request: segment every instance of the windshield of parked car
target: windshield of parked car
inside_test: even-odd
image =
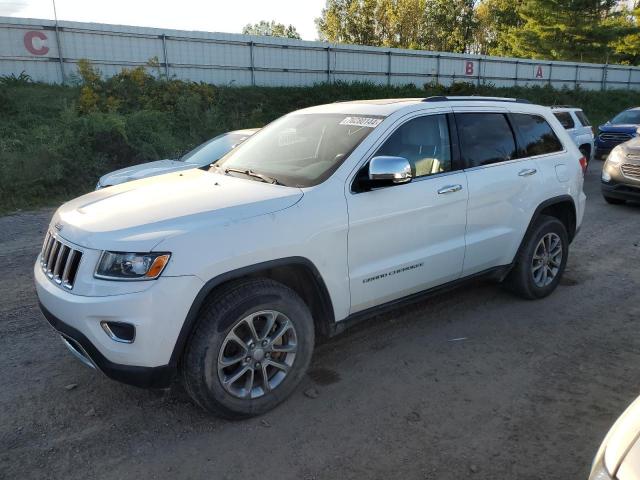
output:
[[[371,131],[382,122],[384,117],[341,114],[292,114],[280,118],[263,129],[237,149],[230,152],[215,165],[216,171],[232,175],[259,181],[270,181],[289,186],[307,187],[319,184],[328,178]]]
[[[631,124],[636,125],[640,124],[640,110],[628,110],[621,113],[614,117],[611,121],[612,124]]]
[[[225,133],[213,138],[192,150],[183,156],[180,160],[192,164],[203,166],[213,163],[222,157],[235,147],[247,139],[250,135],[246,133]]]

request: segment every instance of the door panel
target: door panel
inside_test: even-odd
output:
[[[349,194],[348,200],[349,218],[349,259],[352,313],[363,309],[408,295],[458,278],[462,271],[465,247],[465,232],[467,201],[467,186],[466,175],[462,172],[418,179],[408,184],[394,186],[357,194]],[[446,193],[437,193],[445,188],[459,186]]]
[[[410,183],[393,185],[367,191],[366,181],[359,193],[346,192],[349,217],[348,248],[352,313],[363,309],[408,295],[458,278],[462,272],[467,201],[467,176],[461,171],[456,148],[452,150],[449,132],[454,121],[452,116],[435,112],[431,115],[417,115],[401,123],[384,141],[373,156],[401,156],[410,163],[413,179]],[[368,162],[355,178],[367,178]]]
[[[494,267],[511,263],[527,226],[532,212],[536,207],[535,203],[542,188],[542,176],[535,161],[523,159],[466,171],[469,191],[469,203],[467,220],[466,251],[463,273],[467,275],[475,273]],[[526,175],[534,169],[535,173]]]
[[[513,260],[543,190],[543,176],[536,161],[531,156],[543,154],[548,150],[563,149],[561,144],[545,120],[538,116],[515,114],[506,115],[500,111],[471,112],[460,108],[456,112],[456,120],[463,158],[465,162],[469,193],[466,240],[466,248],[463,275],[470,275],[494,267],[510,264]]]

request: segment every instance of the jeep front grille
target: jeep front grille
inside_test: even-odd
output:
[[[74,249],[57,239],[52,233],[48,232],[43,245],[40,263],[43,271],[47,277],[57,284],[67,289],[72,290],[75,279],[82,256],[82,252]]]
[[[600,133],[599,138],[603,141],[620,143],[625,142],[631,139],[632,135],[625,133]]]
[[[624,176],[635,180],[640,180],[640,165],[636,164],[623,164],[621,167],[622,172]]]

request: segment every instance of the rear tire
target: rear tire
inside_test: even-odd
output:
[[[604,200],[608,203],[614,205],[621,205],[627,202],[625,201],[627,200],[615,198],[603,195]]]
[[[231,283],[214,294],[203,306],[198,322],[187,346],[181,367],[182,381],[188,394],[201,407],[220,416],[237,419],[259,415],[273,409],[293,392],[304,376],[310,363],[314,345],[314,324],[309,309],[296,292],[284,285],[269,279],[253,279]]]
[[[542,215],[535,222],[531,230],[525,239],[517,255],[514,267],[505,280],[505,286],[517,295],[527,299],[539,299],[547,296],[555,290],[565,269],[568,256],[568,235],[564,224],[554,217]]]

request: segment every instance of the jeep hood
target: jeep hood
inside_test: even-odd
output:
[[[59,208],[52,219],[51,226],[56,228],[64,239],[83,247],[121,251],[149,251],[165,238],[202,227],[227,224],[285,209],[297,203],[303,196],[302,189],[269,184],[258,181],[193,169],[134,181],[95,191],[70,201]]]

